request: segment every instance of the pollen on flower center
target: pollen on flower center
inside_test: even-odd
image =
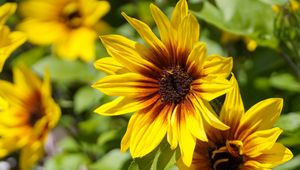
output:
[[[159,93],[163,102],[168,103],[173,103],[177,104],[181,102],[189,92],[191,83],[192,83],[193,79],[190,75],[179,66],[174,66],[176,67],[172,67],[169,69],[163,70],[163,71],[159,80]]]
[[[230,143],[231,144],[227,144],[227,146],[224,146],[220,148],[213,150],[209,152],[209,156],[211,165],[211,168],[214,170],[240,170],[241,166],[242,165],[244,161],[244,157],[240,154],[240,146]]]

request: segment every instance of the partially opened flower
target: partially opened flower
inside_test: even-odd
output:
[[[38,161],[43,154],[43,147],[50,130],[55,127],[60,117],[60,108],[54,101],[51,96],[51,87],[49,75],[47,73],[45,76],[44,82],[41,82],[39,78],[29,70],[23,67],[21,68],[14,68],[13,72],[14,74],[14,84],[1,80],[0,83],[0,94],[1,98],[0,103],[0,157],[4,157],[10,153],[15,151],[21,149],[20,158],[20,170],[28,170]]]
[[[95,41],[99,33],[106,30],[108,26],[107,24],[98,20],[108,12],[110,8],[109,3],[105,1],[89,0],[47,0],[43,1],[39,0],[28,0],[20,4],[20,9],[25,18],[23,22],[17,27],[21,30],[27,33],[29,41],[35,44],[44,45],[52,44],[56,53],[61,57],[66,59],[73,60],[79,58],[85,61],[92,61],[95,57]]]
[[[193,151],[196,143],[196,139],[207,141],[206,133],[203,125],[203,121],[218,129],[225,130],[229,127],[217,119],[216,115],[212,112],[208,101],[226,93],[232,86],[226,78],[230,74],[232,66],[232,59],[223,57],[216,55],[207,56],[205,43],[199,42],[199,25],[196,18],[189,12],[186,0],[180,0],[177,4],[174,10],[171,21],[165,16],[161,10],[154,5],[150,6],[152,15],[158,27],[160,35],[160,40],[156,36],[146,24],[123,13],[122,14],[126,19],[137,31],[147,44],[146,46],[118,35],[111,35],[101,36],[101,39],[111,57],[103,58],[99,60],[95,63],[95,67],[106,72],[110,75],[101,79],[92,86],[108,95],[115,96],[121,96],[113,101],[105,104],[95,110],[97,113],[110,116],[119,115],[131,112],[135,112],[131,118],[128,125],[127,131],[121,142],[121,150],[126,151],[129,147],[133,157],[141,157],[152,151],[162,140],[167,135],[167,139],[173,150],[179,145],[184,162],[188,165],[191,163]]]
[[[2,71],[3,67],[4,64],[6,60],[11,54],[15,49],[25,42],[26,38],[25,34],[21,32],[17,31],[15,31],[11,32],[8,26],[4,25],[9,16],[11,16],[15,11],[17,7],[18,6],[14,3],[7,3],[1,6],[0,7],[0,71]]]
[[[253,106],[245,113],[243,104],[236,80],[233,76],[231,79],[235,87],[227,95],[223,106],[220,113],[220,119],[225,123],[230,126],[230,129],[226,131],[220,131],[211,127],[207,133],[209,142],[196,141],[197,143],[194,154],[192,164],[189,168],[179,161],[179,169],[200,170],[268,170],[291,159],[293,155],[290,150],[285,147],[281,144],[275,142],[282,131],[281,129],[273,126],[280,114],[283,104],[283,100],[276,98],[267,99],[260,102]]]

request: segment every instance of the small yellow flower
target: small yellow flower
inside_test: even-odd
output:
[[[232,58],[228,58],[217,55],[207,56],[205,43],[199,42],[199,32],[200,27],[197,20],[188,10],[188,6],[186,0],[180,0],[177,4],[173,12],[171,22],[168,18],[159,8],[152,4],[150,6],[151,12],[160,34],[160,39],[156,36],[146,24],[123,13],[122,14],[125,18],[137,31],[147,44],[146,46],[118,35],[111,35],[101,36],[101,39],[108,52],[113,57],[102,58],[95,63],[95,67],[106,72],[110,75],[101,79],[92,86],[108,95],[115,96],[121,96],[113,101],[105,104],[94,110],[99,114],[111,116],[115,115],[119,115],[131,112],[135,112],[129,122],[126,133],[121,142],[121,150],[125,151],[130,148],[131,153],[134,158],[143,156],[147,154],[157,147],[167,133],[167,139],[173,150],[179,145],[184,162],[188,165],[191,164],[193,153],[197,139],[208,141],[203,123],[204,121],[218,129],[225,130],[229,127],[221,122],[213,112],[209,102],[219,96],[224,95],[232,86],[230,82],[226,79],[230,73],[232,68]]]
[[[20,68],[13,68],[14,84],[1,80],[0,83],[0,94],[1,98],[0,103],[0,157],[4,157],[10,153],[15,151],[21,149],[20,158],[20,169],[27,170],[31,168],[39,159],[43,154],[43,150],[44,144],[50,130],[55,127],[60,117],[60,108],[54,101],[51,96],[51,87],[49,75],[45,74],[44,82],[41,82],[39,78],[29,70],[24,67]]]
[[[105,15],[109,11],[110,7],[109,3],[105,1],[89,0],[43,0],[45,1],[37,0],[28,0],[21,4],[20,9],[25,18],[23,22],[19,24],[18,28],[26,33],[30,42],[41,45],[45,45],[52,44],[55,52],[61,57],[71,60],[79,58],[87,62],[92,61],[95,57],[95,41],[99,32],[103,32],[109,26],[105,23],[98,20]],[[96,30],[100,28],[104,30]]]
[[[248,51],[252,52],[256,50],[257,46],[257,42],[254,40],[248,37],[234,34],[229,32],[222,32],[221,39],[221,43],[224,44],[228,44],[232,42],[237,42],[243,40],[245,44]]]
[[[11,32],[8,26],[4,25],[9,16],[11,16],[15,11],[17,7],[18,6],[14,3],[7,3],[1,6],[0,7],[0,71],[2,71],[3,67],[4,64],[6,60],[15,49],[25,42],[26,39],[25,34],[20,32],[16,31]]]
[[[296,0],[289,0],[289,4],[292,11],[297,11],[299,9],[300,5],[300,3]]]
[[[281,11],[281,7],[279,5],[275,4],[273,6],[272,4],[272,9],[275,13],[279,13]]]
[[[230,129],[226,131],[220,131],[216,129],[210,128],[207,133],[209,142],[196,141],[197,143],[194,154],[192,164],[189,168],[179,161],[178,165],[181,170],[229,170],[256,170],[261,169],[268,170],[291,159],[293,155],[291,151],[276,141],[282,130],[276,127],[273,128],[274,123],[279,116],[283,105],[283,99],[273,98],[262,101],[253,106],[245,114],[243,104],[236,80],[232,76],[231,81],[235,86],[227,95],[225,101],[220,113],[220,120],[230,126]]]

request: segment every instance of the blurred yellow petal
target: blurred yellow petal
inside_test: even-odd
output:
[[[59,12],[57,6],[55,6],[55,4],[47,2],[48,1],[32,0],[30,1],[26,1],[20,4],[20,8],[19,9],[22,15],[26,17],[31,17],[40,19],[45,21],[48,20],[48,21],[57,17],[57,13]]]
[[[83,14],[86,15],[84,22],[85,25],[93,25],[97,23],[99,19],[105,15],[110,9],[110,5],[107,1],[103,1],[85,0],[80,0],[81,4],[82,2],[83,10]],[[86,2],[91,1],[88,3]]]
[[[29,145],[28,145],[21,150],[20,159],[20,169],[23,170],[27,170],[32,168],[43,155],[44,154],[43,147],[43,143],[39,141],[35,141],[37,142],[34,142]]]
[[[66,34],[66,31],[64,27],[59,22],[53,21],[41,21],[34,19],[26,19],[19,24],[17,28],[18,29],[24,32],[27,36],[29,41],[33,42],[32,43],[44,45],[52,43],[57,40],[65,34]]]
[[[5,3],[4,5],[0,6],[0,24],[3,25],[11,15],[15,13],[17,6],[17,4],[15,3]]]

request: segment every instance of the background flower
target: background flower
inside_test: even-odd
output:
[[[55,52],[61,57],[67,59],[72,60],[79,58],[87,62],[92,61],[95,57],[95,41],[100,33],[108,28],[107,24],[98,20],[102,17],[109,11],[110,7],[109,3],[107,1],[85,0],[59,0],[61,1],[53,0],[48,1],[32,0],[24,1],[20,6],[20,10],[25,18],[24,21],[19,24],[18,28],[26,33],[30,42],[41,45],[52,44]],[[96,30],[96,28],[101,28],[102,30]]]
[[[0,123],[0,157],[4,157],[13,152],[20,149],[20,169],[25,170],[30,169],[43,155],[43,148],[49,132],[55,127],[60,117],[60,108],[54,101],[51,96],[51,90],[50,77],[46,73],[44,82],[41,82],[37,76],[25,67],[20,68],[14,68],[14,84],[1,80],[0,82],[1,110],[0,114],[1,118]]]

